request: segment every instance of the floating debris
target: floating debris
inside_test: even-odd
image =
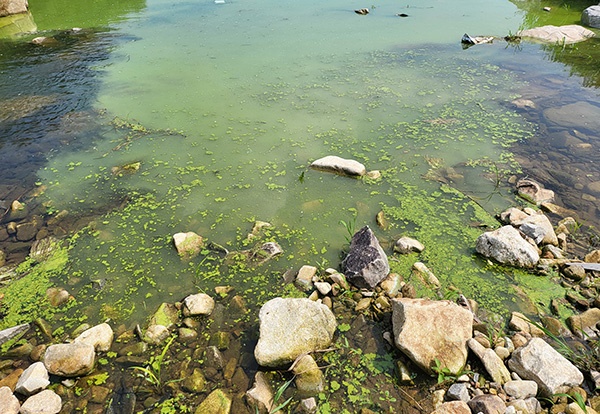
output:
[[[465,44],[466,45],[474,45],[488,43],[492,43],[494,38],[493,36],[486,37],[482,36],[471,37],[471,36],[465,33],[461,39],[461,43]]]
[[[362,8],[360,9],[354,10],[356,14],[362,15],[366,15],[370,12],[368,8]]]

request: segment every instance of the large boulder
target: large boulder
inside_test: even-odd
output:
[[[28,10],[28,0],[0,0],[0,17],[8,16],[13,14],[26,13]]]
[[[86,330],[73,340],[74,343],[81,343],[93,345],[95,349],[97,351],[105,352],[109,350],[112,344],[114,335],[112,328],[106,323],[102,323]]]
[[[572,25],[558,26],[549,25],[525,30],[523,30],[517,33],[518,36],[529,38],[540,42],[553,44],[557,43],[562,44],[572,44],[584,41],[595,36],[595,33],[579,25]]]
[[[581,21],[583,25],[595,28],[600,28],[600,5],[594,5],[585,9],[582,14]]]
[[[341,264],[342,270],[348,281],[357,287],[362,288],[373,288],[383,280],[388,275],[390,270],[387,256],[381,247],[377,239],[371,229],[367,225],[354,234],[351,241],[348,254]]]
[[[275,298],[264,304],[259,313],[260,335],[254,353],[257,361],[261,366],[276,367],[291,363],[300,355],[327,348],[331,344],[337,324],[335,317],[327,306],[304,298]]]
[[[514,227],[508,225],[494,231],[486,232],[479,236],[476,242],[476,251],[483,256],[495,259],[496,261],[500,263],[517,267],[530,268],[534,267],[539,260],[539,255],[537,249],[525,240]]]
[[[525,346],[521,347],[514,351],[511,358],[508,363],[510,369],[519,375],[520,378],[535,381],[538,385],[540,395],[544,397],[551,397],[557,393],[564,392],[573,386],[578,386],[582,383],[584,378],[582,374],[576,367],[541,338],[532,338]]]
[[[336,156],[326,156],[311,163],[310,167],[318,170],[336,173],[338,174],[352,176],[362,176],[366,174],[366,167],[358,161],[346,159]]]
[[[66,344],[58,344],[49,346],[46,351],[44,357],[44,364],[49,373],[65,377],[73,377],[85,375],[91,372],[94,367],[95,359],[95,351],[93,345],[82,343],[70,343]]]
[[[472,336],[473,314],[469,311],[450,301],[432,301],[428,299],[414,299],[403,298],[392,300],[392,320],[395,345],[414,362],[426,372],[433,373],[433,367],[439,364],[441,368],[447,368],[450,372],[457,374],[464,368],[467,357],[467,342]]]

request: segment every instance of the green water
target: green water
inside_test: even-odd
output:
[[[93,2],[93,7],[76,9],[62,15],[60,2],[32,2],[31,10],[40,31],[75,27],[109,28],[115,40],[107,58],[93,65],[99,83],[92,104],[104,129],[91,138],[93,145],[56,152],[38,175],[39,184],[48,187],[43,197],[51,211],[88,211],[111,205],[115,211],[99,218],[72,243],[70,268],[60,282],[73,289],[90,319],[142,320],[161,302],[179,300],[198,289],[208,291],[217,285],[230,284],[256,304],[281,292],[281,276],[287,268],[296,269],[305,264],[338,267],[348,233],[340,221],[373,227],[391,255],[391,242],[403,234],[427,241],[424,259],[446,286],[451,284],[499,312],[518,301],[511,287],[518,277],[489,267],[473,256],[474,240],[481,231],[469,225],[473,222],[491,222],[479,205],[492,214],[515,203],[507,190],[496,187],[499,180],[519,171],[508,146],[531,136],[536,129],[508,105],[524,84],[500,64],[515,52],[501,43],[462,51],[459,41],[463,33],[505,35],[523,26],[523,14],[510,2],[431,1],[408,3],[349,4],[342,1],[318,2],[228,1],[224,4],[158,1],[119,3]],[[219,255],[208,251],[189,263],[180,261],[170,241],[173,233],[191,230],[233,252],[255,247],[245,239],[255,220],[269,221],[274,227],[263,239],[280,242],[285,254],[258,268],[221,263]],[[381,180],[359,180],[308,170],[309,163],[328,154],[361,160],[369,170],[381,170]],[[113,175],[112,168],[139,161],[142,167],[136,174]],[[392,266],[409,279],[412,258],[394,258]],[[386,230],[376,228],[375,215],[384,209],[391,224]],[[373,10],[366,17],[355,14],[352,9],[368,6]]]

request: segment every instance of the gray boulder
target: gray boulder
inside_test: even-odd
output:
[[[582,24],[586,26],[596,28],[600,28],[600,5],[595,5],[587,8],[583,11],[581,19]]]
[[[62,408],[62,400],[53,390],[45,390],[28,398],[21,407],[20,414],[58,414]]]
[[[304,298],[275,298],[264,304],[259,313],[259,320],[260,328],[259,339],[254,352],[257,361],[261,366],[276,367],[291,363],[300,355],[327,348],[331,344],[337,324],[335,317],[327,306]]]
[[[13,394],[10,388],[6,386],[0,388],[0,407],[2,407],[2,414],[18,414],[20,408],[20,404],[17,398]]]
[[[414,299],[402,298],[392,300],[392,320],[395,345],[421,368],[428,373],[434,373],[432,368],[438,363],[444,368],[448,368],[453,374],[457,374],[464,368],[467,357],[467,341],[472,337],[473,313],[449,301],[433,301],[426,299]]]
[[[346,159],[336,156],[326,156],[311,163],[310,167],[314,169],[350,176],[362,176],[366,174],[366,167],[358,161]]]
[[[49,346],[46,351],[44,357],[44,364],[49,373],[65,377],[73,377],[85,375],[91,372],[94,367],[95,359],[95,351],[93,345],[81,343],[71,343],[67,344],[58,344]]]
[[[387,256],[381,247],[377,239],[371,229],[367,225],[354,234],[352,238],[348,254],[341,264],[343,272],[349,282],[359,288],[374,288],[378,284],[388,275],[390,270]]]
[[[47,370],[42,362],[36,362],[28,367],[20,376],[15,388],[15,392],[28,396],[36,393],[46,388],[50,384],[48,371]]]
[[[522,378],[534,381],[538,384],[540,396],[549,397],[557,393],[564,392],[569,388],[573,386],[578,386],[582,383],[584,378],[582,374],[576,367],[541,338],[533,338],[524,346],[519,348],[514,351],[511,358],[508,363],[510,369],[516,373]]]
[[[548,25],[540,27],[524,30],[517,33],[518,36],[529,38],[540,42],[553,44],[557,43],[562,44],[572,44],[587,40],[588,39],[595,36],[595,33],[579,25],[572,25],[558,26]]]
[[[112,344],[114,336],[112,328],[106,323],[102,323],[86,330],[76,337],[73,342],[76,343],[90,344],[94,347],[96,351],[105,352],[109,350]]]
[[[476,251],[480,254],[486,257],[492,258],[500,263],[517,267],[530,268],[535,266],[539,260],[539,255],[537,249],[525,240],[514,227],[508,225],[494,231],[486,232],[479,236],[476,242]]]

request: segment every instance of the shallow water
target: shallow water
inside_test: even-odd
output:
[[[389,250],[393,239],[405,234],[428,239],[431,244],[423,258],[446,285],[453,284],[498,310],[515,301],[509,282],[471,256],[475,233],[468,224],[478,219],[477,203],[493,214],[514,203],[513,196],[497,183],[520,170],[510,152],[510,146],[535,137],[540,125],[509,104],[527,89],[528,79],[520,71],[541,70],[564,77],[564,67],[545,61],[546,53],[535,44],[514,48],[500,41],[462,51],[459,41],[463,33],[505,35],[524,25],[524,14],[509,2],[427,1],[400,5],[377,3],[368,16],[358,16],[346,2],[228,2],[224,4],[156,1],[120,3],[118,9],[105,1],[88,10],[71,9],[63,16],[60,2],[32,3],[31,10],[39,31],[50,34],[77,25],[85,30],[57,34],[58,43],[40,48],[14,41],[3,43],[3,73],[23,82],[0,87],[3,102],[26,95],[18,116],[6,109],[3,116],[3,166],[12,185],[27,180],[47,187],[43,198],[49,211],[88,214],[121,206],[115,212],[97,219],[72,247],[73,262],[64,282],[96,300],[85,311],[91,318],[142,319],[160,302],[177,300],[196,289],[209,290],[217,284],[231,284],[258,302],[274,293],[284,270],[308,264],[338,267],[348,230],[339,221],[376,228],[375,217],[382,208],[390,217],[390,228],[375,230]],[[255,220],[269,221],[276,229],[267,238],[281,242],[285,254],[269,266],[237,274],[229,268],[217,274],[198,260],[181,262],[170,243],[172,233],[192,230],[232,251],[252,247],[243,241]],[[384,178],[373,182],[356,180],[306,169],[311,161],[329,154],[358,159],[370,170],[381,170]],[[140,161],[141,169],[135,174],[113,174],[112,168]],[[470,197],[440,190],[440,181],[457,188]],[[409,278],[411,268],[403,261],[398,268]],[[28,171],[42,167],[34,178]]]

